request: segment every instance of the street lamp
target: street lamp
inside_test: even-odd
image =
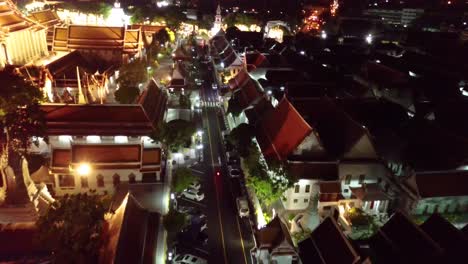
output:
[[[86,176],[90,174],[91,170],[91,166],[87,163],[82,163],[80,164],[79,164],[76,170],[78,174],[78,175],[82,176]]]

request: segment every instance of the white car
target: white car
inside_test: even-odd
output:
[[[240,217],[248,217],[249,215],[249,208],[247,199],[244,197],[240,197],[236,198],[236,203],[238,211]]]
[[[228,171],[231,178],[236,178],[241,176],[241,170],[236,166],[228,166]]]
[[[217,88],[218,90],[218,85],[214,83],[212,85],[212,89],[216,90]]]
[[[200,201],[204,199],[204,194],[200,192],[197,190],[189,189],[185,189],[179,196],[179,197],[183,197],[191,200]]]
[[[189,189],[192,189],[197,191],[201,188],[201,184],[197,181],[194,181],[196,182],[192,182],[189,186]]]
[[[186,254],[184,255],[177,255],[174,259],[172,263],[175,264],[205,264],[208,262],[204,259],[190,254]]]

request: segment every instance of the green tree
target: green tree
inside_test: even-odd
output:
[[[32,141],[34,136],[43,138],[47,141],[45,114],[39,109],[39,104],[43,97],[42,92],[36,87],[19,75],[14,73],[11,69],[4,69],[0,74],[0,80],[2,80],[2,84],[0,100],[0,141],[8,143],[10,148],[15,151],[26,151],[29,145],[36,142]]]
[[[138,87],[138,85],[143,83],[147,81],[148,75],[145,61],[139,60],[135,60],[131,62],[123,65],[119,68],[119,76],[116,80],[120,87],[125,86],[134,87]]]
[[[168,31],[166,29],[162,29],[153,35],[153,40],[155,40],[160,44],[166,44],[170,39],[170,37]]]
[[[306,229],[299,231],[301,232],[292,233],[291,236],[294,244],[297,246],[299,242],[300,242],[310,237],[310,235],[312,232],[313,231],[308,228],[304,228]]]
[[[102,235],[104,221],[104,216],[107,206],[102,197],[94,195],[80,194],[75,195],[66,195],[55,202],[43,216],[40,216],[36,223],[39,231],[38,237],[39,241],[53,250],[54,263],[97,263],[99,250],[103,242]]]
[[[163,225],[164,227],[168,233],[168,241],[172,241],[175,234],[179,231],[183,229],[188,223],[188,217],[184,214],[172,209],[170,209],[168,213],[163,217]]]
[[[171,30],[175,31],[180,28],[181,23],[186,21],[187,20],[186,16],[179,7],[171,6],[167,8],[166,7],[166,12],[164,13],[166,22],[166,24]]]
[[[265,206],[269,206],[276,201],[282,198],[284,193],[285,189],[281,188],[273,183],[269,178],[265,177],[257,177],[253,176],[246,179],[246,183],[250,188],[254,189],[257,197]]]
[[[198,179],[192,172],[189,168],[184,167],[180,167],[175,169],[172,180],[172,186],[171,186],[173,191],[178,193],[181,192],[189,187],[191,183],[192,183],[198,180]]]
[[[240,156],[245,158],[249,155],[249,151],[250,147],[253,143],[252,140],[254,136],[254,132],[252,126],[243,122],[236,127],[232,130],[228,137],[228,139],[231,143],[237,150]]]
[[[196,128],[195,123],[179,119],[171,121],[167,123],[163,123],[154,130],[150,136],[154,141],[158,142],[162,142],[171,152],[175,152],[179,151],[183,147],[189,147],[191,143],[191,137],[196,133]]]
[[[123,86],[118,89],[115,93],[115,98],[119,103],[124,104],[131,104],[135,103],[137,97],[139,96],[140,92],[138,88],[137,87],[129,86]]]

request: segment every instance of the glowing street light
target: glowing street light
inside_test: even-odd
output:
[[[372,34],[368,34],[365,39],[368,44],[371,44],[373,40],[373,38]]]
[[[90,174],[91,170],[91,166],[87,163],[82,163],[80,164],[79,164],[76,170],[78,174],[78,175],[82,176],[86,176]]]

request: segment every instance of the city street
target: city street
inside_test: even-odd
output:
[[[205,106],[203,109],[203,124],[205,136],[204,147],[204,161],[203,165],[205,173],[205,199],[204,203],[207,209],[209,242],[209,250],[210,252],[209,263],[251,263],[250,254],[250,250],[253,246],[252,235],[248,220],[239,218],[229,182],[229,178],[225,164],[225,152],[223,148],[220,123],[222,120],[222,113],[220,108],[215,106]],[[202,88],[201,99],[207,102],[216,102],[218,96],[217,91],[212,89],[210,79],[212,73],[206,72],[207,76],[203,76],[205,82]]]

